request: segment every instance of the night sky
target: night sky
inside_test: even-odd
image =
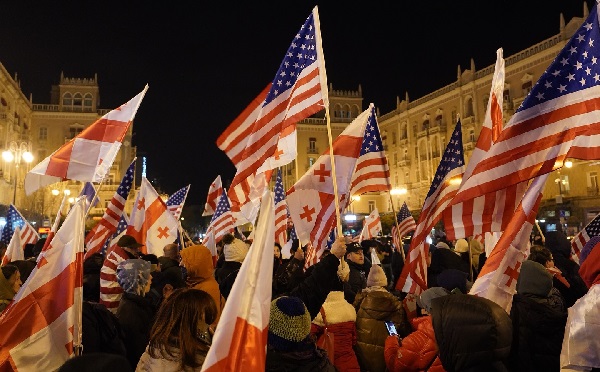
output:
[[[314,7],[318,4],[328,81],[335,89],[355,90],[362,84],[364,109],[372,101],[383,115],[395,108],[396,96],[403,98],[406,92],[414,100],[455,81],[459,64],[465,70],[473,57],[477,71],[494,64],[497,48],[502,47],[506,58],[559,32],[559,13],[564,13],[566,22],[583,14],[583,0],[525,1],[372,1],[357,2],[328,1],[321,4],[304,1],[253,2],[237,1],[42,1],[12,1],[2,5],[0,28],[0,61],[14,78],[16,72],[25,96],[32,94],[34,103],[49,103],[51,85],[59,82],[61,71],[68,77],[90,78],[98,73],[101,108],[112,109],[126,102],[149,84],[149,88],[135,119],[133,144],[148,157],[148,179],[158,179],[162,190],[170,194],[189,183],[191,187],[186,204],[204,204],[210,183],[220,174],[227,186],[235,174],[233,165],[215,143],[218,136],[274,76],[292,39]],[[587,0],[588,8],[595,2]]]

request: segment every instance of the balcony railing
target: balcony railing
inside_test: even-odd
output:
[[[317,147],[313,147],[309,146],[308,148],[307,146],[307,154],[318,154],[320,153]]]

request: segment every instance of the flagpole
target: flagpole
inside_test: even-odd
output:
[[[105,178],[103,178],[99,184],[97,190],[94,186],[94,194],[89,206],[87,208],[84,216],[84,220],[88,218],[87,217],[91,209],[94,204],[94,202],[96,199],[103,184]],[[93,187],[93,182],[92,185]]]
[[[397,230],[396,231],[398,235],[400,232],[398,222],[397,214],[396,214],[394,205],[392,197],[391,192],[388,192],[391,204],[394,217],[394,219]],[[401,253],[401,255],[404,263],[406,259],[403,247],[397,247],[397,248]],[[402,237],[400,236],[399,235],[399,239],[400,243],[402,241]]]

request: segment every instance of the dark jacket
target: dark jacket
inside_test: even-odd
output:
[[[117,317],[102,304],[93,302],[83,301],[82,306],[82,334],[83,354],[97,353],[99,352],[126,356],[125,336]]]
[[[150,330],[153,324],[155,314],[153,305],[145,298],[135,294],[125,292],[122,297],[116,313],[118,319],[125,336],[125,342],[127,349],[127,357],[132,368],[135,369],[140,358],[149,342]]]
[[[305,261],[291,257],[291,258],[283,262],[278,268],[274,275],[273,282],[273,287],[272,298],[276,298],[285,293],[288,293],[298,286],[305,278],[304,267]]]
[[[456,269],[464,272],[468,274],[470,273],[469,264],[464,261],[455,253],[449,249],[443,248],[436,248],[431,255],[431,264],[427,269],[428,280],[427,284],[429,288],[438,286],[437,281],[437,275],[446,269]]]
[[[357,295],[354,304],[357,314],[356,324],[357,332],[357,346],[355,348],[358,360],[362,370],[375,371],[385,371],[386,366],[384,356],[385,341],[389,335],[384,322],[389,321],[394,322],[398,334],[402,337],[407,336],[412,330],[401,302],[393,295],[387,291],[383,290],[370,290],[372,286]]]
[[[280,372],[318,372],[320,371],[333,372],[337,371],[333,364],[331,364],[327,355],[323,350],[317,348],[313,342],[313,347],[298,351],[283,352],[269,347],[267,349],[265,371]]]
[[[561,304],[547,298],[543,298],[528,294],[518,294],[514,294],[510,317],[511,316],[513,327],[513,337],[510,362],[511,369],[515,371],[560,371],[560,355],[567,318],[567,313]]]
[[[510,352],[512,337],[512,328],[511,319],[504,309],[494,302],[482,297],[465,294],[454,294],[433,299],[431,313],[435,335],[439,350],[439,356],[445,371],[507,371],[507,365]]]
[[[222,295],[226,300],[231,290],[233,285],[241,267],[241,262],[231,261],[225,261],[222,266],[222,267],[215,270],[215,278],[219,285],[219,289]]]
[[[344,282],[343,288],[346,301],[352,304],[354,303],[356,295],[363,290],[366,286],[367,278],[367,274],[364,269],[364,265],[360,265],[355,263],[351,261],[346,261],[350,269],[349,278],[347,282]]]

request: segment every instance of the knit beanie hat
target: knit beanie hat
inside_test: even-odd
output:
[[[243,241],[235,237],[232,242],[228,244],[224,244],[223,252],[224,252],[225,261],[243,262],[243,261],[247,254],[249,249],[247,244]]]
[[[553,286],[552,276],[541,263],[530,260],[525,260],[522,264],[516,286],[517,293],[522,294],[531,294],[546,298],[549,294]]]
[[[305,305],[299,298],[291,296],[281,296],[271,302],[270,313],[268,337],[268,345],[280,351],[287,351],[301,347],[302,342],[309,336],[311,327],[311,317]]]
[[[468,252],[469,250],[469,246],[468,242],[464,239],[458,239],[455,244],[454,249],[455,252],[460,253]]]
[[[431,304],[433,299],[444,296],[450,294],[448,290],[442,287],[431,287],[423,292],[417,299],[417,303],[421,308],[426,310],[430,314],[432,309]]]
[[[116,273],[117,275],[117,281],[126,293],[136,294],[142,296],[145,294],[144,289],[151,276],[151,263],[142,259],[128,259],[118,264]]]
[[[367,287],[377,286],[386,287],[387,285],[387,279],[386,275],[381,266],[377,265],[372,265],[367,278]]]

